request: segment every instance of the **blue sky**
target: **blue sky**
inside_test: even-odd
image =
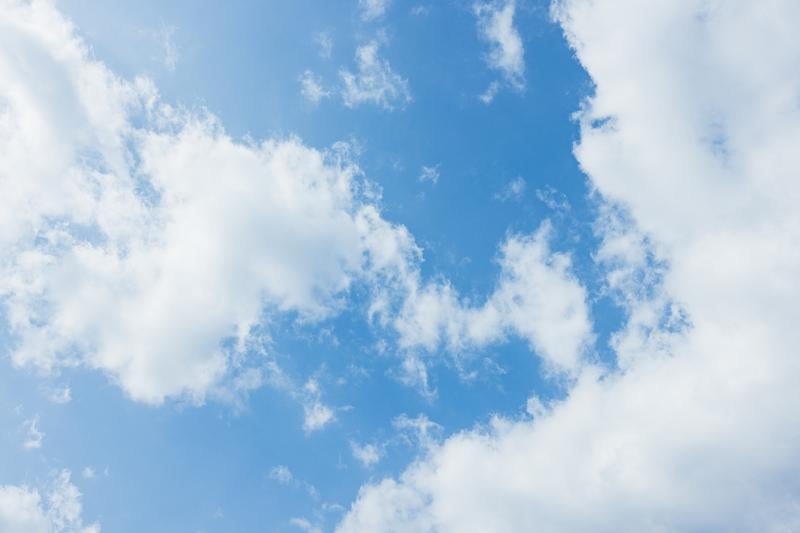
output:
[[[782,96],[800,88],[787,69],[800,47],[779,22],[797,9],[782,1],[753,23],[745,2],[654,2],[649,10],[632,0],[598,3],[570,0],[266,2],[60,2],[9,2],[0,43],[0,161],[2,281],[0,401],[0,531],[524,531],[666,531],[778,530],[797,520],[796,457],[772,441],[797,444],[798,415],[783,407],[764,418],[762,409],[794,401],[791,327],[797,255],[779,250],[797,237],[789,142],[799,134],[796,104]],[[766,35],[777,35],[781,51],[766,67],[727,37],[742,26],[748,47],[761,50]],[[706,497],[720,482],[735,487]]]

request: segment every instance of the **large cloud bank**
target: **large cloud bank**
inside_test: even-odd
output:
[[[532,417],[519,420],[496,419],[489,427],[457,434],[434,447],[398,477],[364,486],[338,531],[446,532],[583,531],[795,531],[800,526],[800,416],[797,406],[800,371],[796,302],[800,296],[800,217],[797,176],[800,165],[800,37],[793,22],[800,19],[800,4],[789,0],[763,2],[713,1],[564,0],[554,3],[553,14],[597,88],[580,112],[581,139],[575,148],[577,159],[608,207],[597,225],[604,242],[595,257],[608,274],[608,286],[627,309],[629,323],[613,337],[619,361],[615,371],[584,365],[566,399],[552,406],[530,401]]]

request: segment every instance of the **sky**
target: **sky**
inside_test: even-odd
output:
[[[174,2],[0,0],[0,533],[195,532],[595,532],[794,531],[800,529],[800,413],[797,409],[800,201],[800,72],[799,4],[790,0],[476,0],[397,0]]]

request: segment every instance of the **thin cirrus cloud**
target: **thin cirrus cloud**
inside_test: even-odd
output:
[[[530,420],[496,418],[490,426],[454,435],[415,461],[402,475],[365,485],[337,531],[521,531],[533,524],[543,532],[621,531],[789,531],[797,528],[798,458],[800,415],[793,407],[800,370],[796,359],[800,257],[791,243],[800,242],[796,179],[800,116],[795,99],[785,97],[800,92],[796,68],[799,35],[785,21],[800,17],[800,6],[792,1],[773,2],[768,10],[749,2],[724,3],[620,0],[607,2],[557,1],[552,12],[597,87],[580,112],[581,137],[574,154],[606,202],[596,227],[602,243],[594,259],[606,273],[606,286],[622,302],[628,321],[611,339],[620,367],[618,371],[583,366],[564,401],[546,405],[534,400]]]

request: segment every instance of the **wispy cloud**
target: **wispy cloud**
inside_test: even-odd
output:
[[[23,422],[23,429],[25,433],[25,438],[22,446],[26,449],[37,449],[41,448],[45,434],[38,429],[39,417],[35,415],[34,417]]]
[[[526,182],[520,175],[513,180],[505,185],[499,192],[495,194],[495,199],[503,202],[511,200],[518,201],[523,197],[526,187]]]
[[[332,37],[328,33],[324,32],[320,32],[315,35],[315,41],[318,46],[318,52],[320,57],[324,59],[328,59],[331,57],[334,44]]]
[[[380,56],[380,46],[377,41],[372,41],[357,48],[355,56],[356,62],[356,72],[345,70],[340,71],[340,77],[344,85],[342,96],[345,105],[352,108],[365,103],[377,105],[385,109],[390,110],[407,105],[412,99],[407,80],[393,71],[388,61]]]
[[[361,18],[365,21],[373,21],[383,17],[391,3],[391,0],[359,0],[359,7],[361,11]]]
[[[423,165],[418,178],[420,182],[429,182],[433,184],[437,184],[440,176],[439,165],[429,166]]]
[[[490,48],[484,59],[490,68],[499,72],[504,83],[516,91],[522,91],[525,87],[525,72],[524,49],[520,35],[514,24],[514,18],[516,5],[514,0],[495,0],[491,2],[480,2],[473,5],[473,11],[477,19],[478,32],[481,39],[487,42]],[[491,103],[496,95],[500,88],[500,83],[494,80],[479,98],[485,103]]]
[[[321,78],[309,70],[305,70],[299,79],[301,87],[301,93],[303,97],[313,105],[317,105],[322,99],[329,97],[331,93],[323,87]]]

